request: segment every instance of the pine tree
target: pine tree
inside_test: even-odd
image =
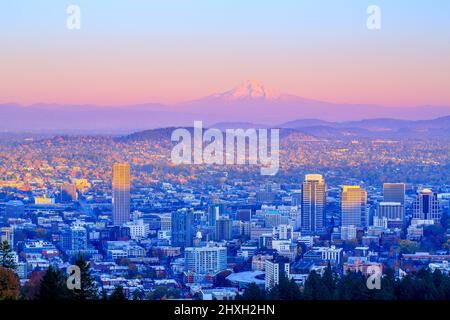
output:
[[[78,300],[98,299],[98,292],[96,286],[95,281],[90,271],[89,263],[84,259],[83,255],[80,255],[74,264],[80,268],[80,280],[81,284],[80,289],[73,289],[74,298]]]
[[[322,277],[322,281],[326,291],[324,293],[323,298],[326,300],[331,300],[335,298],[337,277],[332,268],[330,262],[328,262],[328,264]]]
[[[439,296],[438,291],[435,285],[433,280],[433,276],[429,268],[423,268],[418,271],[416,277],[417,278],[414,284],[417,287],[418,299],[423,300],[438,300]]]
[[[104,289],[102,289],[101,294],[101,300],[108,300],[108,296],[106,290]]]
[[[265,291],[259,288],[259,286],[254,283],[251,283],[246,289],[243,295],[242,296],[242,300],[265,300]]]
[[[436,289],[436,299],[439,300],[445,300],[445,288],[443,285],[445,282],[445,277],[439,269],[436,269],[432,274],[433,283]]]
[[[414,300],[417,298],[414,298],[416,295],[413,276],[409,275],[406,275],[396,287],[395,294],[398,300]]]
[[[267,295],[267,300],[280,300],[280,293],[279,286],[277,285],[275,286],[269,290],[268,291],[266,295]]]
[[[145,292],[141,289],[135,289],[132,294],[133,300],[144,300],[145,296]]]
[[[303,297],[302,293],[299,286],[295,281],[296,280],[292,279],[289,281],[288,288],[288,294],[287,299],[290,300],[301,300]]]
[[[294,280],[290,280],[285,276],[281,275],[279,280],[279,284],[270,289],[267,295],[267,300],[301,300],[302,296],[299,286],[295,282]]]
[[[126,300],[125,294],[122,285],[121,287],[120,285],[116,287],[111,295],[110,294],[109,300],[118,301],[122,300]]]
[[[324,284],[321,277],[313,270],[314,271],[311,271],[306,281],[305,282],[303,294],[304,294],[304,299],[307,300],[326,300],[329,296],[329,292],[328,294],[327,289]]]
[[[385,275],[381,278],[381,289],[377,290],[372,290],[372,296],[371,294],[372,299],[379,300],[394,300],[395,298],[395,292],[396,282],[394,272],[393,270],[389,268],[385,271]]]
[[[366,300],[370,299],[370,293],[368,288],[367,288],[365,276],[360,272],[356,273],[357,272],[350,272],[340,278],[337,287],[337,298],[341,300]]]
[[[61,300],[73,298],[67,286],[65,274],[61,270],[54,266],[50,266],[47,271],[43,277],[39,288],[38,299],[45,300]]]
[[[17,267],[16,262],[15,264],[13,253],[8,241],[3,241],[0,245],[0,266],[14,271]]]

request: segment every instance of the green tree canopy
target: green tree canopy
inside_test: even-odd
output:
[[[66,277],[64,273],[58,268],[53,266],[50,266],[44,275],[40,284],[38,296],[38,299],[45,300],[61,300],[74,298],[67,286]]]
[[[16,270],[17,266],[14,259],[14,255],[11,247],[8,241],[4,241],[0,243],[0,266],[11,270]]]
[[[73,292],[75,299],[80,300],[98,299],[98,289],[97,291],[95,280],[91,274],[89,263],[84,259],[83,255],[80,255],[74,264],[80,268],[80,280],[81,284],[80,289],[73,289]]]
[[[118,285],[120,286],[117,286],[111,295],[110,294],[109,300],[119,301],[122,300],[127,300],[127,299],[124,292],[123,287],[123,286]]]

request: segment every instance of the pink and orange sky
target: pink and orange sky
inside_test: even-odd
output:
[[[450,105],[450,2],[437,1],[377,1],[382,11],[382,28],[378,32],[366,29],[366,8],[375,1],[352,0],[336,1],[329,0],[301,1],[293,0],[271,1],[204,0],[152,1],[88,1],[57,2],[46,0],[36,4],[24,0],[2,1],[0,3],[0,103],[13,102],[24,104],[40,103],[119,105],[151,102],[174,103],[228,90],[243,80],[255,79],[276,90],[309,98],[336,102],[382,104],[391,106],[434,105]],[[81,7],[81,30],[66,30],[66,7],[74,2]]]

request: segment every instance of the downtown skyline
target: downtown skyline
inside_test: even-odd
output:
[[[34,314],[63,316],[69,310],[64,302],[88,303],[122,318],[132,315],[165,312],[171,319],[261,315],[285,318],[305,313],[303,301],[382,301],[450,300],[450,1],[435,0],[133,0],[39,0],[0,0],[0,241],[0,311],[12,299],[15,312],[29,309]],[[338,314],[347,307],[340,303],[329,308],[314,308]],[[65,309],[61,314],[47,308],[53,300]],[[141,309],[137,302],[167,300]],[[125,300],[133,300],[133,313],[122,307]],[[94,315],[82,306],[82,317]],[[286,301],[294,301],[292,312],[286,308]]]

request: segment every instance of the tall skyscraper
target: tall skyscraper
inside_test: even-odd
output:
[[[172,246],[181,247],[191,247],[193,243],[193,215],[192,211],[188,210],[178,210],[180,211],[173,212],[171,220],[172,225],[171,232],[171,240]]]
[[[383,186],[383,190],[384,202],[396,202],[401,203],[403,207],[405,203],[405,184],[403,183],[384,183]]]
[[[318,174],[309,174],[305,176],[305,180],[302,185],[301,210],[301,230],[305,233],[314,233],[323,231],[325,227],[325,223],[326,215],[325,217],[326,195],[326,185],[322,176]]]
[[[219,214],[220,209],[219,206],[215,205],[210,205],[208,208],[208,222],[209,226],[215,226],[216,224],[216,222],[219,217],[220,213]]]
[[[422,189],[418,194],[415,201],[413,203],[413,219],[424,220],[433,220],[435,224],[439,223],[441,218],[440,208],[439,205],[439,201],[436,194],[431,191],[433,190],[427,189]]]
[[[359,186],[344,186],[341,195],[341,225],[344,226],[365,227],[367,222],[366,214],[367,198],[367,191]]]
[[[226,207],[225,204],[221,203],[214,203],[208,206],[208,220],[209,226],[215,226],[216,224],[217,219],[222,215],[224,215],[226,211]]]
[[[232,238],[232,221],[230,218],[226,217],[220,217],[216,222],[216,240],[218,241],[227,240],[231,240]]]
[[[112,184],[113,190],[113,225],[120,226],[130,220],[130,187],[131,183],[130,170],[130,165],[126,163],[116,163],[113,167],[113,180]]]

